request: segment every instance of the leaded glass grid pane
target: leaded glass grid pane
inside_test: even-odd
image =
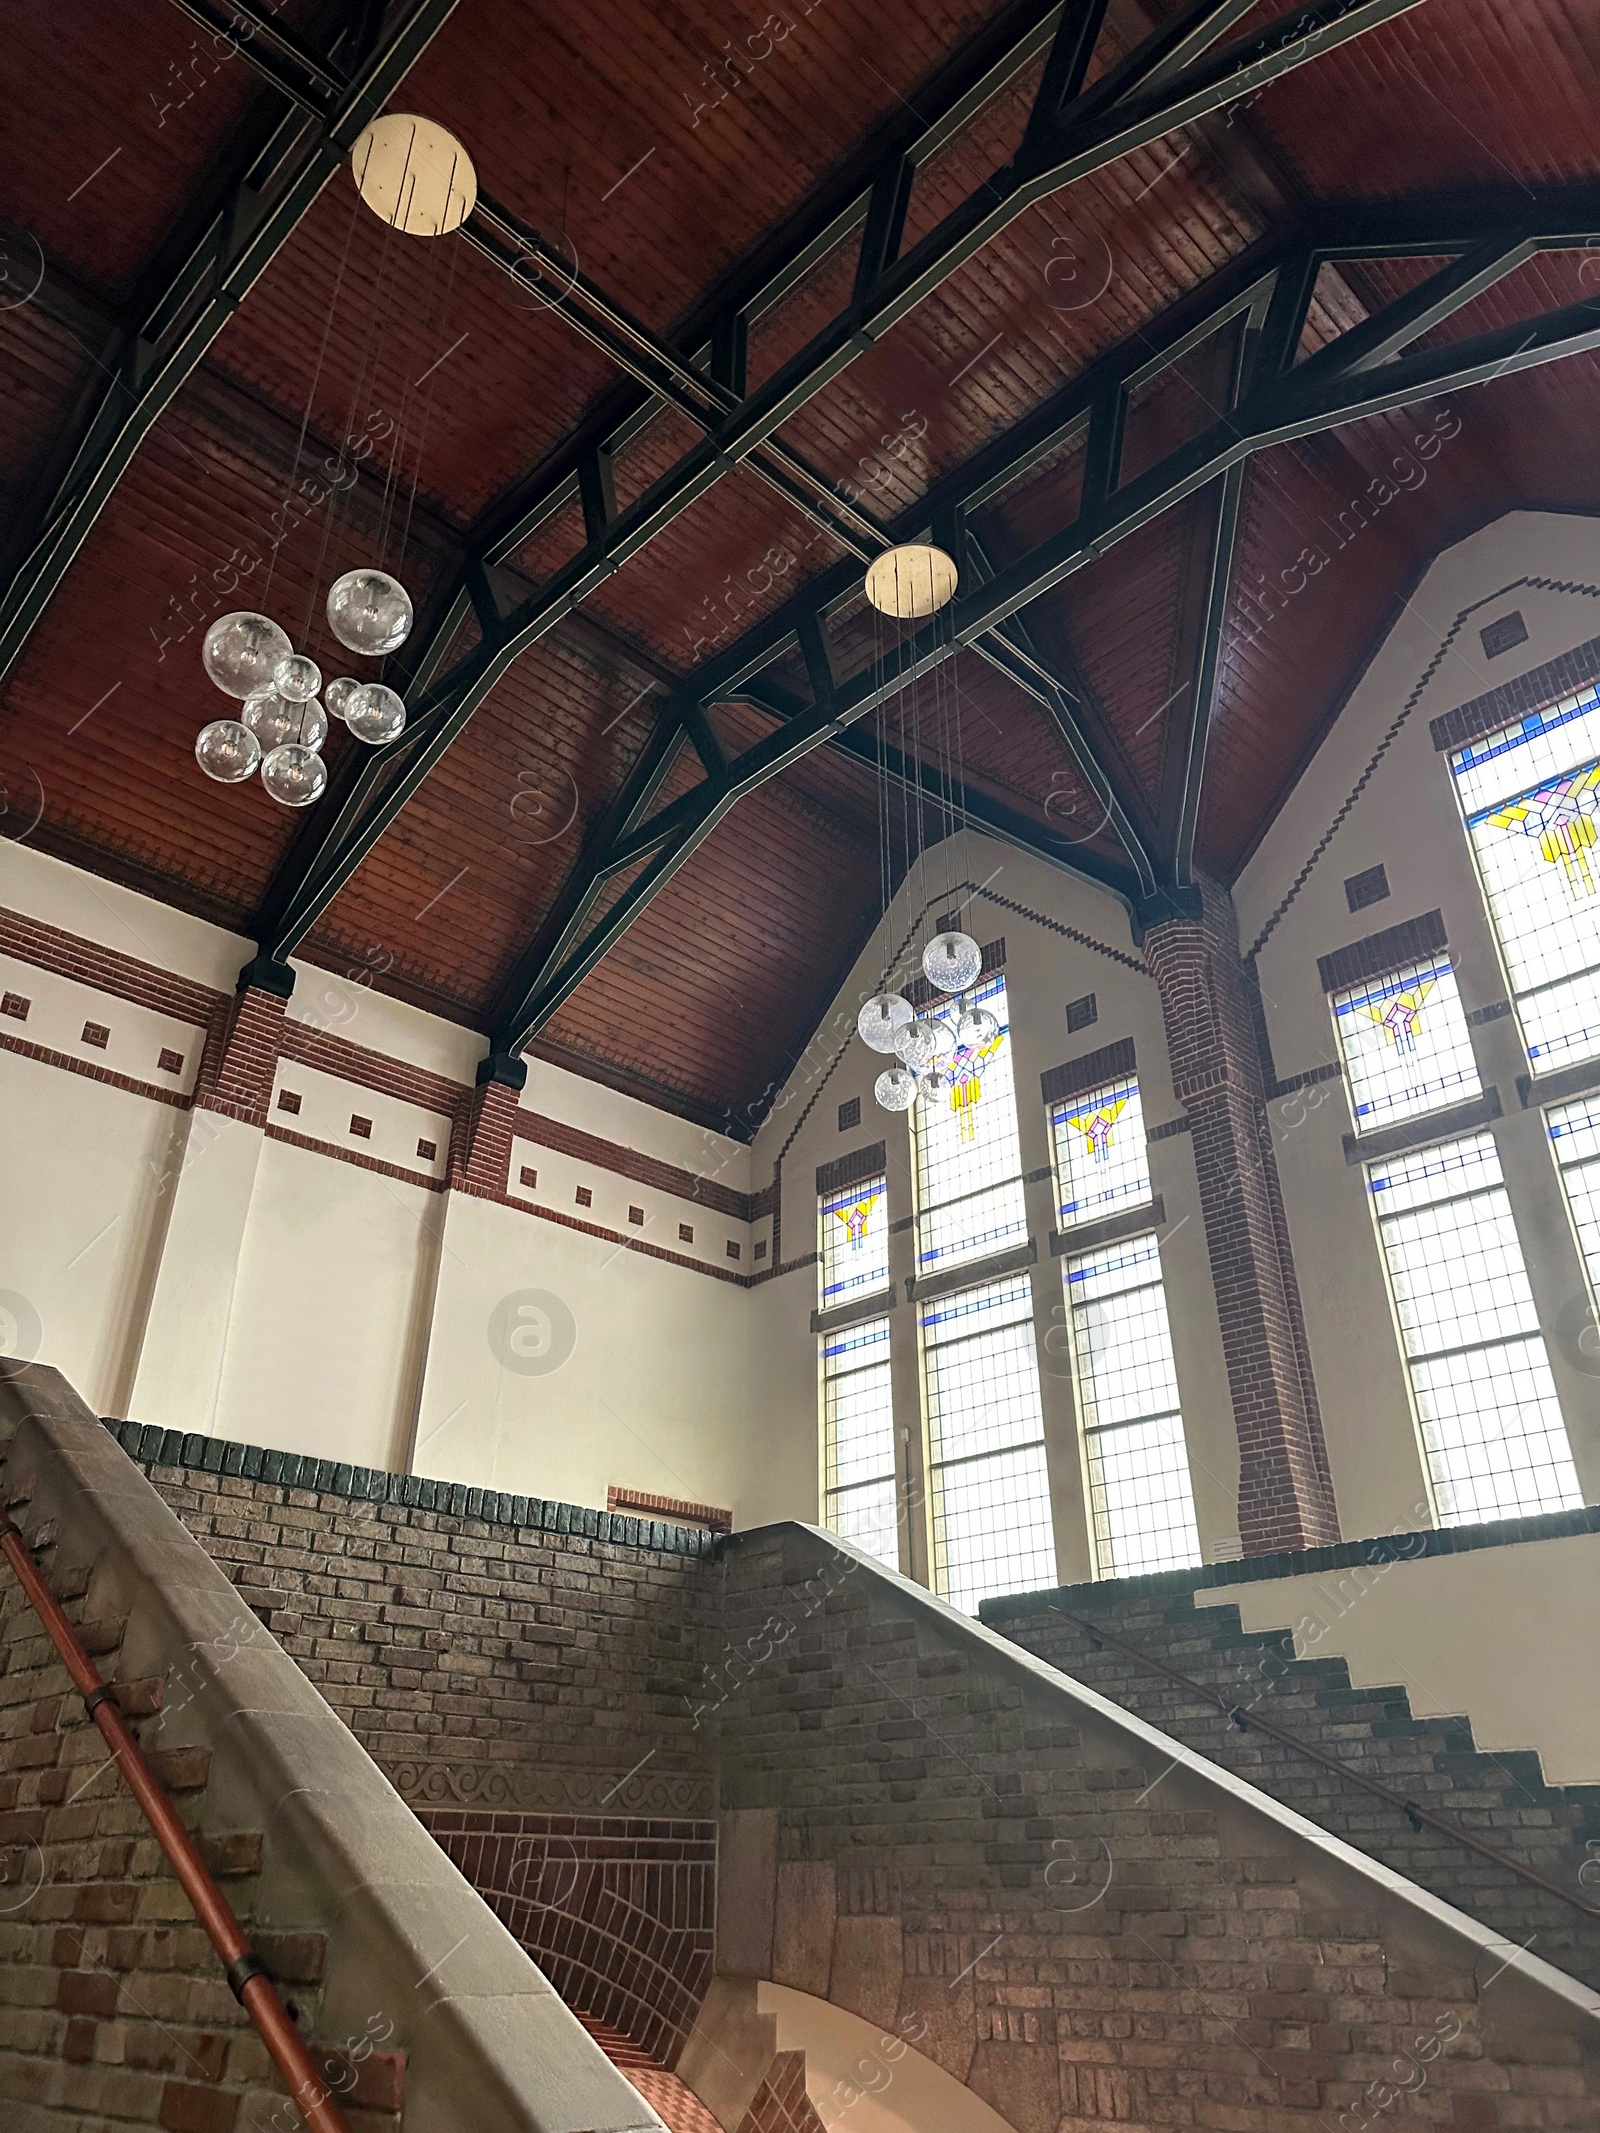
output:
[[[890,1322],[887,1316],[858,1324],[823,1338],[821,1345],[824,1440],[824,1523],[894,1568],[899,1567],[894,1421],[890,1364]]]
[[[973,1612],[983,1597],[1055,1584],[1056,1566],[1029,1278],[1024,1274],[961,1291],[923,1306],[920,1314],[929,1439],[935,1587],[954,1604]]]
[[[1051,1120],[1056,1167],[1060,1227],[1065,1230],[1149,1200],[1152,1195],[1138,1081],[1129,1076],[1052,1107]]]
[[[820,1251],[819,1308],[828,1311],[889,1286],[889,1229],[885,1176],[881,1175],[819,1198]]]
[[[1001,1030],[980,1055],[957,1054],[955,1082],[937,1104],[918,1099],[912,1114],[916,1148],[918,1265],[921,1272],[940,1271],[991,1255],[1027,1241],[1027,1230],[1005,981],[997,973],[966,994],[932,1009],[933,1017],[952,1028],[965,1005],[986,1007],[998,1020]]]
[[[1600,1097],[1589,1097],[1547,1111],[1546,1123],[1570,1208],[1579,1245],[1592,1286],[1600,1284]]]
[[[1438,1516],[1445,1522],[1469,1522],[1574,1507],[1581,1498],[1493,1136],[1483,1132],[1366,1168]]]
[[[1504,957],[1529,1058],[1539,1073],[1600,1055],[1600,692],[1593,686],[1454,754],[1452,772],[1487,902]]]
[[[1151,1232],[1067,1260],[1064,1272],[1078,1410],[1085,1441],[1097,1575],[1109,1578],[1191,1565],[1201,1558],[1156,1233]]]
[[[1482,1089],[1450,958],[1442,956],[1409,965],[1333,995],[1331,1004],[1351,1089],[1352,1110],[1359,1133],[1469,1099]]]

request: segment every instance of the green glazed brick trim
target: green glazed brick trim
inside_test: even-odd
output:
[[[1474,1525],[1427,1529],[1299,1551],[1280,1552],[1118,1580],[1107,1580],[981,1600],[978,1617],[988,1624],[1040,1614],[1054,1601],[1070,1606],[1162,1595],[1367,1566],[1375,1566],[1519,1543],[1600,1532],[1600,1505]]]
[[[271,1486],[400,1505],[406,1508],[693,1557],[712,1557],[717,1535],[694,1528],[530,1497],[300,1455],[113,1418],[101,1418],[122,1449],[143,1466],[188,1469],[231,1476]]]

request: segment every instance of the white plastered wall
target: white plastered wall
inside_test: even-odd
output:
[[[1243,947],[1256,942],[1313,852],[1328,842],[1259,953],[1258,968],[1277,1073],[1286,1078],[1336,1059],[1335,1034],[1316,968],[1319,955],[1436,908],[1442,911],[1465,1010],[1505,1000],[1507,991],[1443,756],[1432,747],[1431,719],[1600,634],[1600,597],[1530,586],[1529,577],[1600,587],[1600,521],[1518,511],[1441,554],[1415,590],[1234,889]],[[1360,1165],[1347,1163],[1342,1139],[1352,1124],[1341,1081],[1273,1107],[1278,1161],[1343,1532],[1356,1537],[1432,1524],[1425,1477]],[[1506,1015],[1471,1032],[1481,1080],[1498,1088],[1504,1114],[1494,1128],[1541,1322],[1550,1335],[1563,1308],[1584,1294],[1584,1276],[1538,1111],[1521,1107],[1516,1080],[1528,1070],[1514,1018]],[[1577,1370],[1552,1337],[1550,1355],[1586,1501],[1600,1500],[1600,1379]],[[1525,618],[1528,641],[1490,661],[1478,631],[1514,608]],[[1387,870],[1390,898],[1352,915],[1343,882],[1380,862]],[[1433,675],[1338,828],[1328,831],[1430,665]]]
[[[188,1112],[41,1061],[0,1051],[0,1345],[37,1326],[37,1349],[101,1412],[354,1463],[404,1469],[416,1440],[418,1472],[603,1507],[609,1485],[728,1506],[743,1525],[810,1509],[752,1416],[749,1333],[758,1318],[745,1288],[584,1233],[555,1214],[629,1233],[633,1208],[645,1214],[636,1236],[704,1266],[745,1275],[769,1228],[518,1139],[507,1186],[538,1213],[443,1193],[321,1152],[333,1146],[443,1180],[450,1120],[436,1109],[283,1058],[276,1074],[273,1121],[320,1144],[309,1150],[209,1112]],[[0,842],[0,905],[226,994],[252,951],[248,942],[14,843]],[[0,977],[31,1002],[26,1023],[0,1027],[48,1050],[183,1093],[193,1085],[200,1031],[36,965],[9,958]],[[742,1194],[749,1189],[750,1149],[546,1064],[532,1062],[522,1107]],[[304,965],[287,1016],[405,1064],[469,1085],[485,1040],[344,977]],[[503,1297],[527,1287],[562,1298],[577,1335],[559,1369],[532,1377],[503,1367],[490,1324]],[[183,1074],[158,1078],[155,1061],[166,1045],[183,1052]],[[104,1051],[78,1042],[85,1019],[111,1028]],[[161,1340],[146,1337],[163,1274]],[[516,1184],[523,1164],[539,1166],[537,1190]],[[276,1107],[283,1089],[300,1098],[298,1111]]]

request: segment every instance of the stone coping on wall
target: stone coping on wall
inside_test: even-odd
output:
[[[229,1475],[269,1485],[394,1504],[420,1510],[688,1556],[710,1556],[714,1551],[715,1533],[656,1520],[291,1453],[114,1418],[100,1418],[125,1452],[145,1467],[185,1468]]]
[[[1600,1533],[1600,1504],[1551,1513],[1474,1525],[1424,1529],[1299,1551],[1280,1552],[1121,1579],[1103,1580],[981,1600],[979,1618],[989,1623],[1037,1614],[1057,1601],[1069,1606],[1114,1604],[1118,1600],[1184,1592],[1421,1559],[1525,1542]]]

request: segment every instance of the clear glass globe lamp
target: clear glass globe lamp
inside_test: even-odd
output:
[[[901,1064],[888,1069],[877,1077],[874,1087],[875,1099],[883,1109],[893,1112],[908,1111],[916,1098],[918,1085],[916,1076]]]
[[[913,1020],[913,1009],[901,993],[878,993],[863,1003],[858,1013],[857,1032],[870,1049],[883,1054],[893,1053],[896,1032]]]
[[[238,719],[220,719],[207,724],[198,735],[195,746],[196,759],[205,775],[219,782],[233,784],[250,778],[262,759],[261,744],[254,733]]]
[[[277,666],[292,654],[293,647],[285,632],[267,616],[247,611],[235,611],[216,619],[207,630],[202,645],[202,662],[209,679],[225,693],[244,700],[254,691],[270,685]]]
[[[382,656],[402,646],[410,632],[414,617],[410,596],[396,578],[380,569],[364,568],[344,573],[329,590],[326,607],[328,623],[338,641],[349,650],[372,656]]]
[[[933,1065],[939,1054],[939,1042],[934,1026],[924,1019],[914,1019],[896,1031],[893,1040],[894,1052],[900,1063],[916,1073]]]
[[[322,685],[321,669],[308,655],[291,653],[273,672],[273,685],[279,695],[293,702],[306,702],[317,695]]]
[[[360,740],[372,746],[385,745],[397,738],[407,722],[404,700],[392,689],[381,683],[361,684],[345,699],[344,720],[350,731]]]
[[[310,748],[288,743],[273,750],[265,756],[261,766],[262,783],[271,797],[283,805],[296,808],[310,805],[321,796],[327,782],[327,770],[320,756]]]
[[[922,960],[924,974],[931,983],[946,993],[957,993],[972,985],[981,973],[982,951],[977,941],[964,932],[948,931],[937,934],[925,947]]]

